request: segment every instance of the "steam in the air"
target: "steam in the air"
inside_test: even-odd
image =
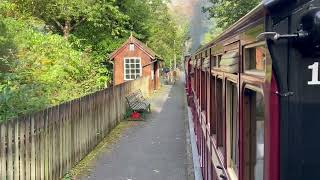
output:
[[[192,52],[199,48],[204,38],[206,32],[208,32],[209,28],[209,23],[207,14],[203,13],[202,8],[203,7],[208,5],[208,1],[206,0],[194,0],[192,1],[196,1],[196,2],[193,7],[193,13],[191,18],[190,27],[190,33],[192,40]]]
[[[199,48],[203,40],[206,33],[209,29],[210,25],[207,14],[203,13],[202,8],[203,7],[208,6],[209,3],[208,0],[172,0],[170,7],[174,10],[174,12],[180,16],[188,19],[190,23],[190,34],[192,43],[191,48],[191,52],[193,52]]]

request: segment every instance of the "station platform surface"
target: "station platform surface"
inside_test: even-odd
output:
[[[167,85],[163,87],[155,94],[150,97],[152,113],[148,115],[145,121],[137,121],[136,125],[126,130],[118,142],[113,146],[111,151],[101,154],[89,174],[84,175],[79,179],[100,180],[188,180],[188,163],[186,132],[187,133],[186,123],[188,123],[187,113],[185,101],[185,96],[184,85],[181,81],[177,81],[174,85]]]

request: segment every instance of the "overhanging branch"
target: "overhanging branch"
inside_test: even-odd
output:
[[[70,29],[71,30],[72,30],[78,26],[86,20],[86,19],[84,16],[82,19],[73,25]]]
[[[53,17],[53,21],[61,28],[62,31],[64,28],[59,21],[54,18]]]

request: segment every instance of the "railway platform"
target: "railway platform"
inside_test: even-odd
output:
[[[136,125],[126,130],[118,142],[113,146],[111,151],[100,154],[98,159],[95,164],[90,173],[85,174],[79,179],[100,180],[182,180],[193,179],[193,165],[191,152],[186,149],[190,148],[188,137],[188,112],[186,108],[184,86],[183,82],[179,81],[174,85],[166,85],[160,90],[156,96],[151,97],[151,101],[152,113],[147,117],[145,121],[137,121]]]

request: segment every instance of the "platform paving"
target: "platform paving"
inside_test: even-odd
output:
[[[139,121],[136,126],[132,127],[126,131],[118,143],[115,144],[111,151],[103,153],[97,161],[90,173],[80,178],[82,179],[97,180],[187,180],[187,170],[188,166],[186,148],[186,132],[187,114],[185,106],[184,93],[184,87],[182,82],[177,82],[174,86],[168,85],[164,87],[151,98],[152,112],[145,121]]]

